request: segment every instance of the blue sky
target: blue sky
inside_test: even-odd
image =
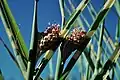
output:
[[[33,9],[33,1],[35,0],[7,0],[13,14],[16,20],[24,39],[27,46],[29,48],[30,37],[32,21]],[[60,10],[59,7],[59,1],[57,0],[39,0],[38,9],[38,23],[39,31],[43,31],[45,29],[49,22],[53,23],[55,22],[60,24],[61,20]],[[4,49],[2,44],[0,44],[0,69],[2,70],[4,77],[5,75],[5,80],[23,80],[22,76],[20,72],[10,57],[7,53],[6,49],[5,48]],[[106,25],[108,30],[112,36],[113,39],[115,35],[116,34],[112,32],[116,30],[115,29],[117,21],[117,17],[112,10],[111,10],[106,19]],[[6,34],[2,23],[0,19],[0,35],[4,40],[7,45],[11,48],[11,45],[10,45]],[[91,0],[91,1],[94,5],[96,10],[99,11],[102,5],[104,0]],[[84,14],[90,23],[92,22],[92,21],[87,12],[87,9],[85,9]],[[77,5],[82,0],[71,0]],[[47,70],[48,69],[44,70],[47,71]],[[43,73],[42,75],[44,76]],[[55,62],[54,60],[53,62]]]

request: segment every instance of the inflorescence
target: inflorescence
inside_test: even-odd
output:
[[[41,40],[39,40],[38,45],[39,52],[38,52],[41,56],[41,53],[43,53],[47,51],[47,50],[51,50],[55,51],[58,46],[59,46],[60,42],[62,42],[61,48],[62,54],[63,52],[65,56],[66,54],[66,58],[68,53],[69,53],[69,54],[80,46],[83,42],[85,38],[86,32],[84,30],[77,28],[73,29],[73,30],[70,35],[68,35],[66,39],[61,38],[60,35],[60,25],[58,24],[52,24],[50,25],[49,25],[43,33],[44,34]]]
[[[52,49],[52,50],[56,49],[56,48],[60,42],[60,36],[59,38],[60,34],[60,27],[59,29],[60,25],[58,24],[53,24],[49,26],[48,26],[44,32],[44,36],[43,37],[40,41],[38,45],[39,47],[40,53],[45,52],[47,50]]]

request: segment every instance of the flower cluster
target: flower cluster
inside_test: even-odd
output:
[[[72,33],[67,37],[68,39],[69,40],[73,42],[75,44],[81,44],[84,40],[86,33],[85,31],[81,29],[76,28],[74,29],[73,29]]]
[[[86,32],[84,30],[77,28],[73,29],[73,30],[70,35],[68,35],[66,40],[62,43],[61,50],[63,61],[65,61],[69,56],[72,52],[79,48],[83,45],[83,41],[85,40]]]
[[[44,32],[44,36],[43,37],[39,42],[38,46],[40,51],[40,53],[42,53],[50,49],[55,50],[59,43],[60,43],[60,38],[59,40],[60,36],[59,38],[60,32],[60,27],[59,29],[60,25],[58,24],[53,24],[48,27],[47,28]]]

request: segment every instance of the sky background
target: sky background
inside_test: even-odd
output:
[[[32,23],[33,7],[33,1],[35,0],[7,0],[10,8],[19,26],[21,33],[22,34],[26,44],[29,49],[30,38],[31,28]],[[59,6],[59,1],[57,0],[39,0],[38,7],[38,28],[40,32],[44,30],[47,26],[49,22],[53,23],[57,23],[60,24],[61,22],[61,18]],[[14,63],[10,57],[6,50],[0,42],[0,68],[2,71],[5,78],[5,80],[23,80],[23,78],[19,70]],[[106,27],[111,35],[113,40],[114,40],[116,23],[117,23],[117,17],[114,13],[114,7],[112,11],[111,9],[110,12],[107,16],[106,21]],[[11,48],[11,46],[9,42],[4,28],[1,19],[0,21],[0,35],[8,46]],[[99,11],[103,4],[103,1],[105,0],[91,0],[91,3],[94,5],[97,12]],[[85,17],[86,17],[90,24],[92,23],[92,19],[88,13],[86,8],[83,13]],[[49,71],[47,66],[47,68],[45,68],[45,72],[41,73],[43,74],[42,75],[45,79],[46,75],[49,75],[49,73],[46,74],[44,73]],[[80,2],[82,0],[71,0],[75,3],[76,7]],[[73,74],[77,75],[76,74],[77,70],[75,69],[74,68]],[[53,64],[56,64],[56,59],[53,60]],[[56,55],[54,55],[54,59],[56,57]],[[54,66],[53,66],[54,68],[56,67]],[[67,0],[66,1],[67,3]]]

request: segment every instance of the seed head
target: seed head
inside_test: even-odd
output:
[[[76,28],[75,29],[74,28],[72,32],[68,37],[67,36],[68,40],[72,41],[76,44],[79,44],[83,41],[86,34],[87,33],[83,30]]]
[[[48,26],[44,32],[45,35],[43,37],[40,41],[38,45],[39,51],[41,53],[42,53],[50,49],[55,50],[53,49],[57,49],[56,48],[60,42],[60,36],[59,38],[60,32],[60,27],[59,29],[60,25],[56,24],[53,24],[49,26],[49,28]]]
[[[68,35],[66,40],[63,42],[62,43],[61,50],[63,61],[65,61],[69,56],[72,52],[79,48],[81,48],[79,47],[83,45],[82,44],[85,38],[86,32],[83,30],[77,28],[73,29],[73,30],[70,35]]]

